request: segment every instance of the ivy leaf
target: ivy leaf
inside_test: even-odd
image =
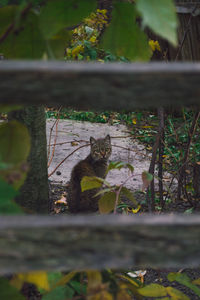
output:
[[[81,191],[84,192],[84,191],[92,189],[101,187],[103,184],[104,180],[102,178],[96,177],[84,176],[81,181]]]
[[[82,21],[83,18],[88,16],[96,7],[96,0],[83,0],[85,1],[79,0],[56,0],[58,1],[49,0],[46,5],[41,8],[41,13],[39,17],[40,19],[40,27],[42,31],[45,38],[49,39],[56,34],[62,29],[71,26],[75,25]]]
[[[44,295],[43,294],[42,300],[61,300],[72,299],[74,295],[75,292],[71,287],[67,286],[59,286],[57,287]]]
[[[167,292],[165,287],[161,285],[157,284],[153,284],[155,283],[148,285],[142,288],[138,289],[139,294],[143,295],[141,296],[152,297],[158,297],[167,296]]]
[[[143,191],[147,188],[153,179],[153,175],[146,171],[145,170],[142,174],[143,187],[142,188]]]
[[[115,55],[119,56],[123,56],[130,60],[139,61],[148,61],[151,56],[151,52],[150,48],[148,44],[147,38],[144,32],[140,30],[136,23],[136,18],[137,16],[134,4],[126,2],[115,1],[113,4],[112,17],[111,21],[109,25],[106,29],[102,37],[100,44],[101,47]]]
[[[116,194],[113,192],[108,192],[104,194],[99,200],[98,204],[100,213],[103,214],[107,214],[114,210],[116,199]]]
[[[137,0],[136,2],[136,6],[138,10],[141,14],[143,18],[143,24],[149,26],[150,30],[151,29],[157,34],[166,39],[170,42],[175,46],[177,46],[177,28],[178,24],[176,12],[175,7],[173,0],[167,0],[163,1],[157,0]]]
[[[86,295],[87,289],[87,285],[74,280],[71,280],[70,282],[70,286],[80,295]]]

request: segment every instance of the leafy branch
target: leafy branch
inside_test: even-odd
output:
[[[98,204],[99,206],[99,212],[102,214],[106,214],[112,212],[117,215],[117,208],[121,201],[121,196],[123,195],[129,199],[135,207],[139,208],[139,206],[131,190],[125,187],[126,183],[136,175],[133,174],[134,170],[132,165],[128,163],[122,162],[111,162],[107,168],[106,175],[112,170],[119,170],[122,168],[128,168],[132,174],[124,180],[124,182],[119,185],[111,185],[104,179],[97,177],[90,177],[86,176],[82,178],[81,183],[81,188],[82,192],[92,189],[97,188],[101,188],[94,197],[100,196]],[[146,189],[152,180],[153,176],[147,172],[142,172],[143,189]],[[138,209],[135,210],[138,211]]]

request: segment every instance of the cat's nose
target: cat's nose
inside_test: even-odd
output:
[[[100,154],[104,157],[105,156],[105,152],[101,151]]]

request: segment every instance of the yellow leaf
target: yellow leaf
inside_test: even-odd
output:
[[[81,181],[81,191],[83,192],[90,189],[97,188],[101,187],[103,183],[104,180],[103,179],[98,177],[84,176]]]
[[[115,299],[120,300],[131,300],[132,298],[125,289],[121,289],[117,294],[117,298]]]
[[[140,294],[147,297],[158,297],[167,296],[167,291],[165,287],[161,285],[152,283],[153,284],[150,284],[142,288],[138,289],[139,294]]]
[[[73,49],[72,52],[72,56],[74,57],[80,53],[80,52],[84,50],[84,49],[83,45],[79,45]]]
[[[108,292],[105,290],[101,290],[103,291],[98,292],[93,295],[89,295],[87,296],[87,300],[113,300],[113,296]]]
[[[137,119],[135,117],[132,121],[132,122],[134,125],[137,124]]]
[[[151,126],[147,125],[149,126],[145,125],[141,127],[144,128],[153,128],[153,126]]]
[[[157,41],[151,40],[149,40],[149,45],[151,49],[153,52],[157,50],[157,51],[161,52],[161,49],[158,41],[156,40]]]
[[[172,298],[174,300],[190,300],[184,293],[180,291],[175,288],[171,287],[166,287],[166,289],[168,293]]]
[[[137,205],[139,206],[135,209],[134,208],[130,209],[129,208],[129,212],[131,212],[135,214],[139,212],[138,211],[141,209],[141,205]]]
[[[111,212],[113,210],[114,210],[116,199],[116,195],[115,193],[111,191],[112,192],[108,192],[103,195],[99,200],[98,204],[99,208],[99,212],[102,214],[107,214]]]
[[[60,199],[54,202],[56,204],[62,204],[67,205],[67,203],[66,198],[63,194]]]
[[[17,288],[20,289],[22,286],[24,282],[34,284],[39,288],[41,288],[48,291],[50,289],[47,274],[47,272],[41,271],[35,271],[37,272],[24,273],[20,273],[18,274],[11,280],[11,284]]]
[[[54,288],[58,286],[63,286],[67,284],[74,276],[77,272],[73,272],[75,271],[71,272],[64,276],[58,281],[54,284],[56,285],[53,285],[53,289]]]
[[[193,284],[200,285],[200,278],[199,278],[197,279],[196,279],[193,281],[192,282]]]
[[[97,37],[93,36],[88,40],[92,43],[95,43],[96,42],[96,38]]]
[[[152,148],[153,147],[149,146],[148,145],[147,150],[152,150]]]
[[[137,287],[139,287],[138,283],[134,281],[134,280],[129,277],[125,275],[121,275],[120,273],[119,277],[126,280],[132,284],[133,285]]]
[[[93,290],[100,286],[102,282],[102,277],[100,272],[99,271],[89,270],[91,271],[87,271],[88,285],[88,291]]]
[[[72,141],[71,144],[72,146],[76,146],[80,144],[79,143],[75,141]]]

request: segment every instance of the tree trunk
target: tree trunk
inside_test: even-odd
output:
[[[27,106],[23,110],[15,111],[9,114],[9,118],[15,119],[26,125],[29,131],[31,139],[31,149],[28,161],[30,169],[29,170],[24,185],[20,189],[20,193],[16,200],[27,212],[32,213],[48,213],[49,209],[48,185],[47,162],[47,157],[46,128],[46,124],[44,108],[43,106]]]

